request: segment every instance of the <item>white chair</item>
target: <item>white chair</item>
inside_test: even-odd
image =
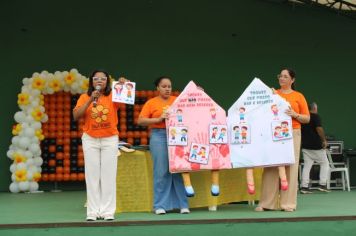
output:
[[[339,163],[335,163],[333,162],[331,154],[329,150],[326,150],[328,161],[329,159],[330,166],[330,170],[328,176],[327,185],[327,189],[330,189],[330,185],[331,175],[332,172],[341,172],[342,183],[342,187],[345,192],[345,186],[346,186],[348,191],[350,191],[349,171],[348,166],[343,162]]]

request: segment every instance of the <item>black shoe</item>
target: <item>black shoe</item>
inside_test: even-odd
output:
[[[313,192],[309,190],[311,189],[304,187],[303,186],[300,190],[300,193],[303,194],[310,194]]]
[[[329,189],[328,190],[326,185],[319,185],[317,188],[318,191],[325,192],[331,192]]]

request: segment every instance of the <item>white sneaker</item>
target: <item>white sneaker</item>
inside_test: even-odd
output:
[[[189,214],[190,212],[191,211],[187,208],[182,208],[181,210],[180,208],[180,213],[183,214]]]
[[[113,221],[115,218],[112,216],[105,216],[104,219],[106,221]]]
[[[209,211],[217,211],[217,206],[209,206]]]
[[[155,214],[160,215],[166,214],[166,211],[164,209],[160,208],[155,210]]]
[[[91,216],[87,216],[86,221],[92,221],[90,222],[95,221],[98,219],[95,217]]]

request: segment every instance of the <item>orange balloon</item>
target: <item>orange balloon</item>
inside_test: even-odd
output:
[[[84,159],[78,159],[77,162],[77,166],[79,167],[83,167],[84,165]]]
[[[126,138],[127,136],[127,135],[126,131],[120,131],[119,136],[121,138]]]
[[[47,173],[43,173],[42,175],[41,173],[41,181],[48,181],[49,179],[48,174]]]
[[[77,177],[78,175],[78,181],[84,181],[85,179],[85,174],[83,173],[78,173]]]
[[[69,166],[65,166],[64,168],[63,166],[63,173],[66,174],[70,174],[70,167]]]
[[[64,141],[63,138],[58,138],[57,137],[56,142],[58,145],[63,145]]]
[[[77,181],[78,178],[77,173],[71,173],[70,176],[70,180],[73,181]]]
[[[57,160],[61,160],[64,159],[64,153],[62,152],[57,152],[56,154],[56,158]]]
[[[146,138],[141,138],[140,140],[140,144],[143,145],[147,145],[148,143],[148,139]]]
[[[56,165],[56,161],[54,159],[50,159],[48,162],[48,166],[53,167],[57,166]]]
[[[64,168],[60,166],[59,166],[57,167],[56,168],[56,174],[63,174],[64,170]]]
[[[55,179],[58,183],[59,182],[63,181],[63,174],[57,174],[55,175]]]
[[[48,178],[49,176],[49,181],[53,181],[52,182],[56,180],[56,175],[52,173],[50,174],[49,174]]]
[[[69,173],[65,173],[64,175],[63,173],[63,181],[69,181],[70,179],[70,174]]]
[[[63,148],[64,152],[70,153],[70,145],[66,144],[65,144]]]
[[[70,133],[70,137],[73,138],[77,138],[78,136],[78,132],[76,131],[71,131]]]
[[[64,152],[64,159],[70,159],[70,153],[68,152]]]
[[[133,138],[134,136],[134,135],[132,131],[128,131],[127,134],[128,139],[129,138]]]
[[[131,137],[127,138],[127,143],[132,144],[133,146],[134,140],[132,137],[130,138]]]
[[[64,159],[63,162],[64,167],[70,167],[70,159]]]
[[[134,138],[139,138],[140,136],[140,131],[134,131]]]

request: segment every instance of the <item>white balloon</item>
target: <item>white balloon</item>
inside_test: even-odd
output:
[[[12,144],[16,145],[17,146],[18,146],[20,138],[19,136],[14,136],[12,139]]]
[[[37,191],[39,187],[39,184],[37,182],[33,181],[30,182],[29,190],[30,192]]]
[[[32,100],[30,106],[33,107],[37,107],[39,104],[39,102],[35,100]]]
[[[27,178],[28,180],[32,180],[33,176],[33,172],[29,171],[27,173]]]
[[[16,182],[16,175],[14,174],[11,175],[11,180],[14,182]]]
[[[20,164],[19,162],[16,166],[16,169],[19,170],[26,169],[26,164],[22,162]]]
[[[21,191],[25,191],[23,192],[28,191],[29,191],[29,182],[27,181],[23,181],[25,182],[21,182],[18,184],[20,192]]]
[[[40,90],[34,89],[31,91],[31,95],[33,96],[37,96],[40,95],[41,91],[40,93]]]
[[[37,172],[42,173],[42,169],[40,165],[39,167],[38,165],[36,173]]]
[[[39,77],[41,75],[37,72],[35,72],[34,74],[33,72],[32,78]]]
[[[37,167],[35,165],[31,165],[30,167],[29,165],[28,171],[34,173],[37,171]]]
[[[48,95],[49,94],[53,94],[54,92],[54,90],[52,88],[48,87],[47,90]]]
[[[72,68],[70,71],[71,73],[78,74],[78,70],[76,68]]]
[[[34,122],[34,120],[32,116],[33,115],[27,115],[25,119],[26,122],[30,123]]]
[[[34,136],[35,136],[35,132],[34,128],[30,127],[29,127],[25,129],[24,130],[24,136],[31,138]]]
[[[48,121],[48,115],[46,114],[44,114],[41,120],[41,122],[45,123],[46,122]]]
[[[35,164],[34,161],[34,159],[33,158],[29,158],[28,160],[27,158],[26,164],[31,167],[32,166]]]
[[[13,158],[14,150],[8,150],[7,153],[7,157],[11,159]]]
[[[66,86],[65,86],[63,90],[66,92],[69,92],[70,90],[70,88]]]
[[[33,154],[37,154],[40,150],[40,147],[38,143],[36,144],[37,143],[32,143],[29,148],[29,149]]]
[[[35,157],[34,160],[34,164],[37,166],[41,166],[43,163],[43,159],[40,157]]]
[[[36,130],[41,128],[41,126],[42,126],[40,122],[33,122],[32,124],[31,122],[31,127],[32,127]]]
[[[26,85],[27,86],[23,86],[21,89],[21,93],[24,93],[29,94],[30,92],[30,90],[28,86]],[[28,82],[29,84],[29,79]]]
[[[21,137],[19,141],[19,145],[18,143],[19,147],[20,147],[24,149],[28,148],[30,144],[30,139],[27,137]]]
[[[27,85],[29,82],[29,78],[24,78],[22,81],[24,85]]]
[[[32,158],[33,157],[33,153],[32,152],[27,150],[28,151],[26,151],[22,154],[28,159]]]
[[[16,112],[14,116],[15,121],[19,123],[23,123],[24,122],[26,117],[24,113],[20,111],[18,112]]]
[[[18,184],[13,182],[13,183],[10,184],[9,188],[10,192],[14,193],[18,193],[20,191],[19,188]]]
[[[10,165],[10,169],[9,167],[11,173],[14,173],[16,170],[16,163],[15,165],[14,163]]]
[[[22,124],[21,122],[22,129],[24,129],[30,127],[29,123],[23,122]]]

